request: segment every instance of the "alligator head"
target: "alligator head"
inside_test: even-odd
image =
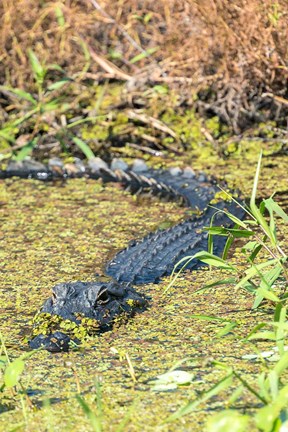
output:
[[[108,283],[90,282],[84,282],[64,283],[56,285],[52,290],[52,295],[44,304],[39,315],[36,316],[36,333],[38,332],[37,327],[37,316],[44,316],[46,320],[50,315],[54,324],[49,328],[48,334],[38,334],[31,340],[29,344],[31,348],[37,348],[42,347],[52,352],[63,351],[68,351],[71,340],[78,342],[77,338],[72,338],[62,331],[64,327],[63,322],[68,323],[67,326],[71,323],[74,330],[77,325],[81,325],[83,318],[94,322],[94,329],[101,331],[109,329],[117,317],[127,317],[132,315],[146,305],[146,300],[132,288],[128,285],[120,284],[112,281]],[[58,323],[62,321],[61,332],[57,327],[55,330],[55,323],[59,317]],[[55,315],[57,318],[55,322]]]

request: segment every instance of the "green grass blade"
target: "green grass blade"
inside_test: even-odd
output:
[[[15,88],[11,88],[7,86],[0,86],[0,89],[6,90],[11,93],[12,93],[19,98],[22,99],[26,100],[30,102],[34,105],[37,105],[37,100],[29,93],[21,89]]]
[[[72,80],[69,78],[64,78],[58,81],[53,83],[47,87],[47,91],[52,92],[50,91],[58,90],[68,83],[71,83]]]
[[[64,28],[65,24],[65,18],[61,7],[60,6],[56,6],[54,10],[57,20],[59,27]]]
[[[281,325],[277,328],[276,329],[276,338],[278,350],[280,355],[283,355],[284,353],[284,348],[286,333],[283,327]],[[278,317],[278,323],[280,324],[284,324],[286,323],[287,309],[288,308],[284,307],[279,303],[282,307],[280,311],[280,313]]]
[[[277,214],[280,217],[286,222],[288,222],[288,216],[282,208],[274,201],[272,197],[268,198],[269,199],[264,200],[265,206],[271,215],[272,211],[273,212]]]
[[[28,54],[30,62],[34,76],[35,80],[39,86],[42,86],[45,76],[47,72],[47,68],[46,70],[40,63],[38,58],[32,49],[28,49]]]
[[[228,263],[228,262],[217,256],[204,251],[202,251],[197,253],[193,256],[202,262],[217,268],[227,269],[232,271],[237,272],[237,269],[232,265]]]
[[[230,249],[234,241],[234,237],[233,236],[229,236],[226,241],[223,251],[222,256],[222,258],[225,262],[227,259],[227,257]]]
[[[262,156],[262,151],[261,151],[259,156],[257,166],[255,175],[254,179],[252,192],[250,200],[250,206],[252,210],[256,205],[256,197],[259,179],[261,166]]]
[[[97,416],[95,414],[90,408],[83,398],[82,399],[80,395],[76,395],[76,398],[80,405],[83,411],[89,420],[89,421],[94,432],[102,432],[102,428],[101,419]]]
[[[246,276],[240,280],[240,281],[235,287],[235,289],[237,289],[241,287],[250,279],[254,276],[258,274],[260,270],[268,266],[272,266],[277,263],[278,263],[278,259],[273,259],[253,266],[247,270],[246,271]]]
[[[139,54],[134,57],[130,60],[130,63],[134,64],[134,63],[138,62],[143,59],[147,57],[148,57],[154,53],[159,50],[159,47],[154,47],[146,50],[146,51]]]
[[[164,423],[168,423],[178,419],[194,411],[200,404],[204,402],[231,386],[233,378],[233,372],[229,372],[223,379],[219,381],[214,385],[208,391],[203,393],[199,398],[194,401],[190,402],[183,407],[179,409],[165,420]]]
[[[247,238],[253,235],[254,233],[253,231],[245,229],[232,228],[218,227],[210,227],[208,228],[203,228],[206,229],[204,230],[209,232],[209,234],[222,236],[226,236],[230,235],[234,237],[235,238]]]
[[[88,160],[89,159],[94,158],[95,156],[93,152],[87,144],[83,140],[79,138],[74,136],[72,139],[73,141],[79,148],[84,154]]]
[[[216,338],[220,338],[227,335],[228,333],[232,333],[231,332],[234,328],[238,326],[238,323],[234,322],[228,322],[225,326],[225,327],[218,331],[215,336]]]
[[[250,338],[252,338],[252,336],[256,334],[258,331],[267,326],[267,323],[261,322],[257,324],[249,333],[243,340],[243,342],[245,342],[249,341]]]
[[[15,157],[16,162],[17,161],[21,161],[25,159],[26,157],[27,156],[32,153],[33,149],[36,147],[38,140],[38,138],[34,138],[34,139],[30,141],[23,147],[21,149],[17,154]]]
[[[0,130],[0,137],[4,138],[7,141],[13,144],[15,143],[15,136],[13,132],[13,128],[11,127],[6,127]]]
[[[258,271],[257,272],[261,279],[260,285],[257,291],[257,293],[252,309],[256,309],[260,304],[264,298],[265,298],[274,302],[280,302],[280,299],[270,290],[273,284],[279,277],[283,270],[282,266],[278,263],[274,268],[264,274]],[[254,267],[257,271],[257,267],[252,263],[253,269]]]
[[[118,426],[117,427],[115,432],[122,432],[127,430],[126,427],[130,420],[131,420],[131,416],[132,416],[136,409],[136,407],[139,401],[139,398],[135,399]]]
[[[259,178],[260,174],[262,155],[262,150],[261,152],[258,161],[255,175],[254,180],[252,192],[250,202],[250,206],[251,212],[270,240],[273,246],[276,246],[277,242],[273,231],[271,231],[271,230],[262,214],[262,211],[259,210],[256,204],[256,197]]]
[[[236,279],[234,278],[226,278],[228,279],[224,279],[210,283],[199,289],[194,292],[195,294],[203,291],[217,286],[230,284],[232,283],[236,283]]]

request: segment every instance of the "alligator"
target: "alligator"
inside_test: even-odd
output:
[[[106,275],[110,277],[110,281],[77,282],[58,284],[52,290],[52,296],[45,302],[40,311],[42,322],[51,321],[44,330],[36,319],[36,327],[29,342],[31,348],[44,348],[51,352],[68,351],[72,341],[78,344],[77,331],[71,336],[67,330],[67,322],[73,323],[69,328],[77,329],[88,320],[94,322],[93,331],[100,332],[108,330],[120,319],[126,320],[137,312],[143,311],[148,303],[147,298],[137,292],[133,286],[146,283],[159,282],[162,277],[171,273],[179,261],[202,250],[207,250],[208,234],[203,228],[209,226],[212,216],[214,225],[229,227],[233,224],[225,213],[229,211],[241,219],[244,214],[243,209],[236,204],[234,200],[214,200],[220,190],[215,179],[209,178],[203,173],[196,174],[191,168],[162,170],[149,169],[143,161],[137,159],[131,168],[121,160],[113,160],[110,166],[98,158],[89,161],[87,165],[77,159],[74,164],[64,165],[62,161],[56,158],[50,160],[47,166],[33,160],[18,162],[10,162],[6,170],[0,171],[0,178],[16,177],[37,179],[44,181],[52,181],[78,177],[101,178],[103,182],[117,182],[133,194],[147,193],[168,201],[176,201],[193,209],[194,215],[172,227],[149,234],[141,240],[131,241],[127,248],[117,253],[106,266]],[[214,253],[220,255],[224,247],[226,238],[219,235],[214,243]],[[193,258],[187,265],[187,269],[196,269],[204,264]]]

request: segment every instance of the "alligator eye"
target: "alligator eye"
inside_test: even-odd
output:
[[[105,287],[104,289],[100,290],[97,297],[95,304],[95,305],[100,304],[106,304],[109,300],[109,296]]]

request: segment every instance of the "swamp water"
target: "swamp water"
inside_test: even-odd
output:
[[[86,431],[92,429],[75,396],[79,393],[97,414],[95,398],[97,382],[101,385],[102,418],[103,430],[115,431],[123,418],[130,412],[125,431],[172,431],[203,430],[203,421],[208,413],[224,407],[221,399],[215,398],[188,416],[171,424],[160,424],[174,411],[197,397],[198,393],[210,388],[225,373],[209,366],[209,358],[229,362],[245,377],[259,369],[259,365],[241,359],[241,355],[252,352],[230,333],[221,339],[214,337],[219,329],[213,322],[196,320],[191,314],[220,316],[238,322],[237,334],[244,336],[255,323],[256,315],[264,313],[251,311],[252,297],[244,292],[233,292],[233,286],[214,289],[195,295],[195,291],[213,280],[224,278],[222,273],[205,269],[181,277],[166,295],[162,295],[169,278],[158,285],[151,284],[137,288],[151,299],[149,307],[144,313],[137,315],[126,324],[85,342],[78,351],[53,355],[45,351],[37,352],[27,361],[22,381],[34,406],[25,417],[19,401],[0,400],[0,430],[11,430],[18,424],[21,431]],[[53,185],[13,179],[1,183],[0,206],[1,228],[0,242],[1,270],[1,331],[12,360],[29,349],[23,338],[28,335],[31,327],[30,321],[37,310],[50,295],[51,287],[57,283],[76,280],[88,281],[94,278],[95,273],[103,274],[103,266],[116,251],[126,246],[131,239],[139,238],[162,225],[174,223],[182,219],[187,211],[172,204],[153,202],[139,203],[137,199],[113,186],[102,187],[97,181],[71,180],[64,184]],[[150,380],[163,373],[185,358],[189,359],[178,368],[194,374],[192,383],[172,391],[158,393],[151,390]],[[253,409],[255,401],[246,395],[235,407]],[[286,188],[281,173],[272,184]],[[268,179],[269,171],[264,168],[264,178]],[[267,182],[263,182],[263,190],[269,187]],[[242,175],[240,183],[245,181]]]

